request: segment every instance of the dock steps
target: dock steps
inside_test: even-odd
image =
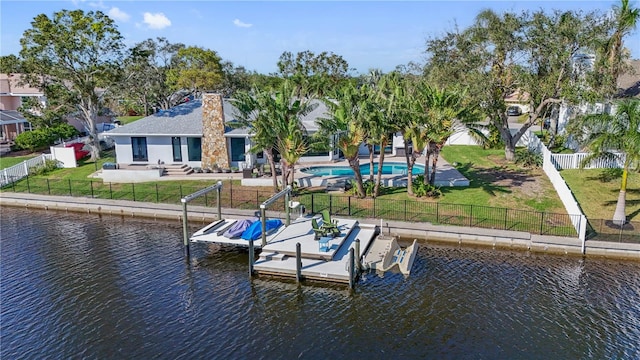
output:
[[[267,252],[262,252],[260,255],[259,259],[262,260],[276,260],[283,261],[287,256],[284,254],[275,252],[275,253],[270,252],[266,253]]]

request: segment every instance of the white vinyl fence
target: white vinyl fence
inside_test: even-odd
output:
[[[586,217],[581,210],[571,191],[557,169],[552,158],[554,156],[540,140],[540,139],[531,132],[529,132],[529,136],[528,149],[543,154],[543,169],[553,185],[567,212],[571,216],[571,220],[580,240],[582,241],[582,250],[584,254],[584,244],[586,237],[586,229],[587,221]]]
[[[570,169],[579,169],[581,162],[590,154],[586,153],[576,153],[572,154],[551,154],[551,160],[558,171],[559,170]],[[621,153],[617,153],[617,159],[598,159],[592,161],[583,168],[587,169],[614,168],[622,168],[625,160],[625,154]]]
[[[30,174],[32,168],[39,166],[44,164],[46,160],[54,160],[53,156],[50,154],[42,154],[42,155],[25,161],[21,163],[8,168],[3,169],[0,175],[0,187],[5,186],[21,179],[25,177]]]

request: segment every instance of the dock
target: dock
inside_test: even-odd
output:
[[[345,283],[349,283],[350,279],[349,263],[350,259],[349,252],[351,248],[355,249],[356,239],[360,241],[361,257],[378,233],[375,225],[361,225],[357,220],[349,219],[336,219],[341,234],[328,240],[327,250],[320,250],[320,241],[316,240],[311,223],[312,218],[299,218],[277,235],[263,248],[258,260],[254,263],[254,271],[258,274],[272,275],[296,278],[297,271],[296,246],[300,243],[301,263],[301,274],[303,278],[309,279]]]
[[[239,237],[231,238],[223,236],[223,233],[233,226],[238,221],[243,219],[222,219],[213,222],[197,231],[189,238],[192,243],[214,243],[239,247],[249,247],[249,240],[246,240]],[[286,228],[283,224],[272,232],[267,232],[267,244],[271,241],[281,232]],[[261,237],[252,241],[254,248],[259,249],[262,245]]]

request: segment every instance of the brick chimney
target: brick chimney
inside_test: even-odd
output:
[[[227,142],[224,136],[225,128],[225,122],[223,108],[223,99],[221,94],[208,94],[206,93],[202,95],[202,123],[203,127],[202,148],[202,168],[214,168],[214,164],[221,168],[230,168],[229,156],[227,149]]]

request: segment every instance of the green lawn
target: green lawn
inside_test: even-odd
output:
[[[573,170],[564,170],[560,173],[571,190],[586,216],[591,219],[608,219],[612,218],[615,208],[619,192],[621,182],[620,171],[615,169],[575,169]],[[635,221],[640,221],[640,174],[636,172],[630,172],[628,179],[626,198],[626,212],[628,220]]]
[[[28,155],[26,156],[20,156],[10,157],[4,156],[0,157],[0,169],[4,169],[18,164],[35,157],[39,155]]]
[[[122,124],[123,125],[128,124],[132,122],[136,121],[144,117],[145,116],[121,116],[117,118]]]

